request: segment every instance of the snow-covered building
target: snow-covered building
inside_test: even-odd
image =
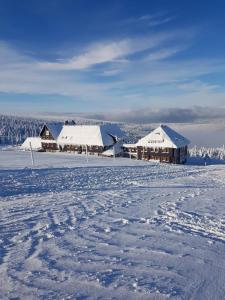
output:
[[[36,151],[40,151],[42,150],[42,146],[41,139],[40,137],[27,137],[23,144],[21,145],[21,149],[24,150],[30,150],[30,144],[32,148],[32,149]]]
[[[124,145],[124,152],[128,154],[133,153],[131,154],[136,155],[137,159],[142,160],[156,160],[161,162],[165,162],[177,164],[181,164],[186,162],[187,156],[187,149],[189,142],[187,139],[169,127],[165,125],[161,125],[149,134],[141,139],[136,143],[136,147],[133,145]]]
[[[78,153],[86,153],[86,150],[90,154],[94,154],[101,155],[107,150],[115,146],[120,141],[123,136],[123,133],[117,125],[111,124],[103,124],[101,125],[64,125],[58,137],[57,142],[60,151],[68,151]],[[117,155],[120,154],[116,146],[114,149],[117,149]],[[106,152],[105,155],[110,156],[110,153]],[[122,152],[122,146],[121,148]]]
[[[63,125],[62,123],[46,123],[43,127],[40,133],[41,142],[43,151],[55,151],[59,149],[57,144],[57,140],[60,133],[62,129]]]

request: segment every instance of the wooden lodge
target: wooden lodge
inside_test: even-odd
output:
[[[113,124],[104,124],[100,125],[73,125],[75,126],[68,125],[64,125],[61,131],[57,140],[58,147],[60,151],[73,152],[78,154],[87,153],[91,155],[99,155],[112,156],[114,150],[119,148],[114,146],[117,145],[123,134],[119,127]],[[120,147],[120,152],[122,151],[122,147]]]
[[[123,133],[117,125],[113,124],[89,125],[76,125],[73,121],[72,123],[67,121],[63,126],[61,123],[53,124],[45,124],[41,130],[39,138],[27,138],[27,139],[22,146],[23,149],[30,149],[30,144],[32,144],[32,148],[38,151],[50,151],[71,152],[79,154],[85,154],[103,156],[121,156],[141,160],[152,160],[169,163],[178,164],[184,164],[187,159],[189,141],[181,135],[166,125],[161,125],[146,136],[142,138],[135,144],[122,144]]]
[[[149,134],[141,139],[135,145],[124,144],[124,150],[125,156],[135,157],[139,160],[153,160],[161,162],[171,163],[176,164],[182,164],[186,163],[187,157],[187,152],[189,141],[185,138],[167,126],[165,125],[161,125]]]

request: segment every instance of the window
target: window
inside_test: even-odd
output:
[[[169,153],[169,148],[162,148],[162,153]]]
[[[150,148],[150,151],[154,153],[158,153],[159,152],[159,148],[155,148],[157,147],[153,148]]]

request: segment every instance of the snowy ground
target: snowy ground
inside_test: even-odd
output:
[[[90,157],[87,163],[85,157],[63,154],[49,154],[41,153],[35,154],[36,167],[31,170],[29,152],[0,151],[0,299],[169,299],[211,299],[215,300],[224,299],[225,289],[225,165],[197,166],[193,165],[181,166],[158,164],[130,160]]]

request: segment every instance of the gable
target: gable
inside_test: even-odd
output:
[[[42,139],[53,140],[54,140],[54,138],[51,132],[47,126],[48,125],[44,125],[41,131],[40,136]]]
[[[151,147],[170,148],[178,148],[186,146],[189,144],[189,141],[181,135],[169,127],[165,125],[160,125],[159,127],[154,130],[149,134],[143,138],[138,141],[137,146]]]
[[[53,140],[57,140],[58,137],[62,129],[62,123],[57,123],[53,124],[49,123],[50,124],[45,124],[42,129],[40,133],[40,137],[43,139]]]

